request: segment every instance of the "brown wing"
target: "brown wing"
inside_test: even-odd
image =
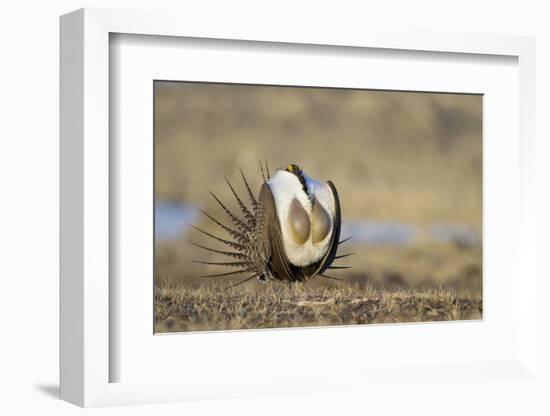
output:
[[[279,221],[277,216],[275,202],[271,191],[267,183],[264,183],[259,194],[259,200],[263,208],[263,236],[262,240],[264,255],[268,260],[269,266],[274,278],[281,280],[296,280],[296,267],[290,264],[284,249],[282,234]]]
[[[339,243],[341,224],[341,212],[338,194],[335,185],[330,181],[326,181],[329,187],[333,196],[335,209],[335,214],[333,220],[333,231],[327,252],[323,258],[318,262],[306,267],[302,268],[301,272],[303,275],[305,280],[315,277],[317,275],[322,273],[331,265],[335,258]]]

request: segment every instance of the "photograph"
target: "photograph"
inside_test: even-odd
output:
[[[474,320],[483,320],[483,124],[483,95],[475,94],[272,85],[216,83],[154,80],[154,333],[236,330]]]

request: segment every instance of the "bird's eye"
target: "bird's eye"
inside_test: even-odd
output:
[[[291,203],[288,215],[288,219],[290,227],[291,232],[291,236],[295,243],[300,244],[300,245],[305,243],[309,237],[310,233],[310,221],[308,216],[305,210],[300,203],[295,197]]]
[[[313,244],[318,243],[324,240],[330,231],[330,227],[331,223],[329,215],[325,209],[316,201],[314,201],[312,213],[312,234]]]

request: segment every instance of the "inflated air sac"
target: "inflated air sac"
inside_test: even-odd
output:
[[[288,220],[291,232],[291,236],[294,242],[301,245],[305,243],[309,239],[310,231],[310,221],[306,211],[298,200],[299,199],[294,198],[291,203],[288,214]]]
[[[318,243],[324,240],[327,236],[330,230],[331,224],[329,215],[325,209],[315,200],[313,204],[312,215],[312,239],[314,244]]]

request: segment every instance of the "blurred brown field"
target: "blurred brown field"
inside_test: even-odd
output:
[[[338,286],[374,287],[384,290],[403,288],[430,290],[444,288],[481,295],[482,285],[482,97],[478,95],[239,85],[156,81],[155,86],[155,199],[157,203],[155,261],[155,277],[158,288],[166,278],[173,284],[196,288],[213,283],[198,276],[221,270],[193,263],[193,259],[215,261],[216,256],[188,244],[187,240],[213,245],[189,226],[192,222],[222,237],[224,233],[202,215],[189,215],[185,227],[167,237],[160,231],[171,225],[169,221],[163,224],[162,207],[199,207],[222,219],[221,210],[209,194],[209,189],[234,208],[224,176],[232,182],[239,192],[243,191],[239,170],[243,170],[257,192],[261,183],[258,160],[269,162],[271,170],[292,163],[299,164],[310,177],[334,182],[340,195],[345,233],[358,235],[343,247],[356,255],[345,259],[352,269],[333,273],[344,280]],[[313,288],[335,285],[329,281],[315,279],[309,285]],[[243,290],[259,288],[261,284],[253,280]]]
[[[223,176],[237,177],[239,167],[251,176],[258,173],[258,160],[267,160],[274,167],[297,161],[311,177],[332,179],[343,196],[345,216],[412,221],[440,221],[469,223],[481,230],[482,120],[482,96],[469,95],[261,86],[156,82],[155,90],[155,198],[205,204],[205,188],[224,188]]]

